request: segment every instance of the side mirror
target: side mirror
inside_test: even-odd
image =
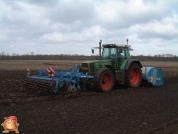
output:
[[[94,54],[94,49],[92,49],[92,54]]]

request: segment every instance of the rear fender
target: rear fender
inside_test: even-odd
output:
[[[131,59],[127,61],[125,68],[125,70],[128,70],[130,66],[132,63],[136,63],[140,65],[141,69],[142,67],[142,65],[138,59]]]

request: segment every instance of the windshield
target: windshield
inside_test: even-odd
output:
[[[103,52],[102,57],[103,59],[112,58],[116,58],[116,48],[103,48]]]
[[[129,50],[127,49],[126,48],[126,52],[125,54],[125,49],[121,47],[108,47],[106,48],[107,47],[103,48],[102,59],[107,59],[122,58],[130,58]]]

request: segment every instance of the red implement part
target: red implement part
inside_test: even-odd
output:
[[[30,71],[29,67],[26,68],[27,72],[27,75],[30,75]]]
[[[48,75],[52,77],[55,76],[54,69],[51,67],[47,67]]]

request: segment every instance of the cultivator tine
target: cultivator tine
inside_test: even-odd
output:
[[[25,83],[26,87],[34,89],[50,89],[51,90],[53,86],[55,83],[56,82],[50,81],[36,80],[31,79],[27,79]]]

